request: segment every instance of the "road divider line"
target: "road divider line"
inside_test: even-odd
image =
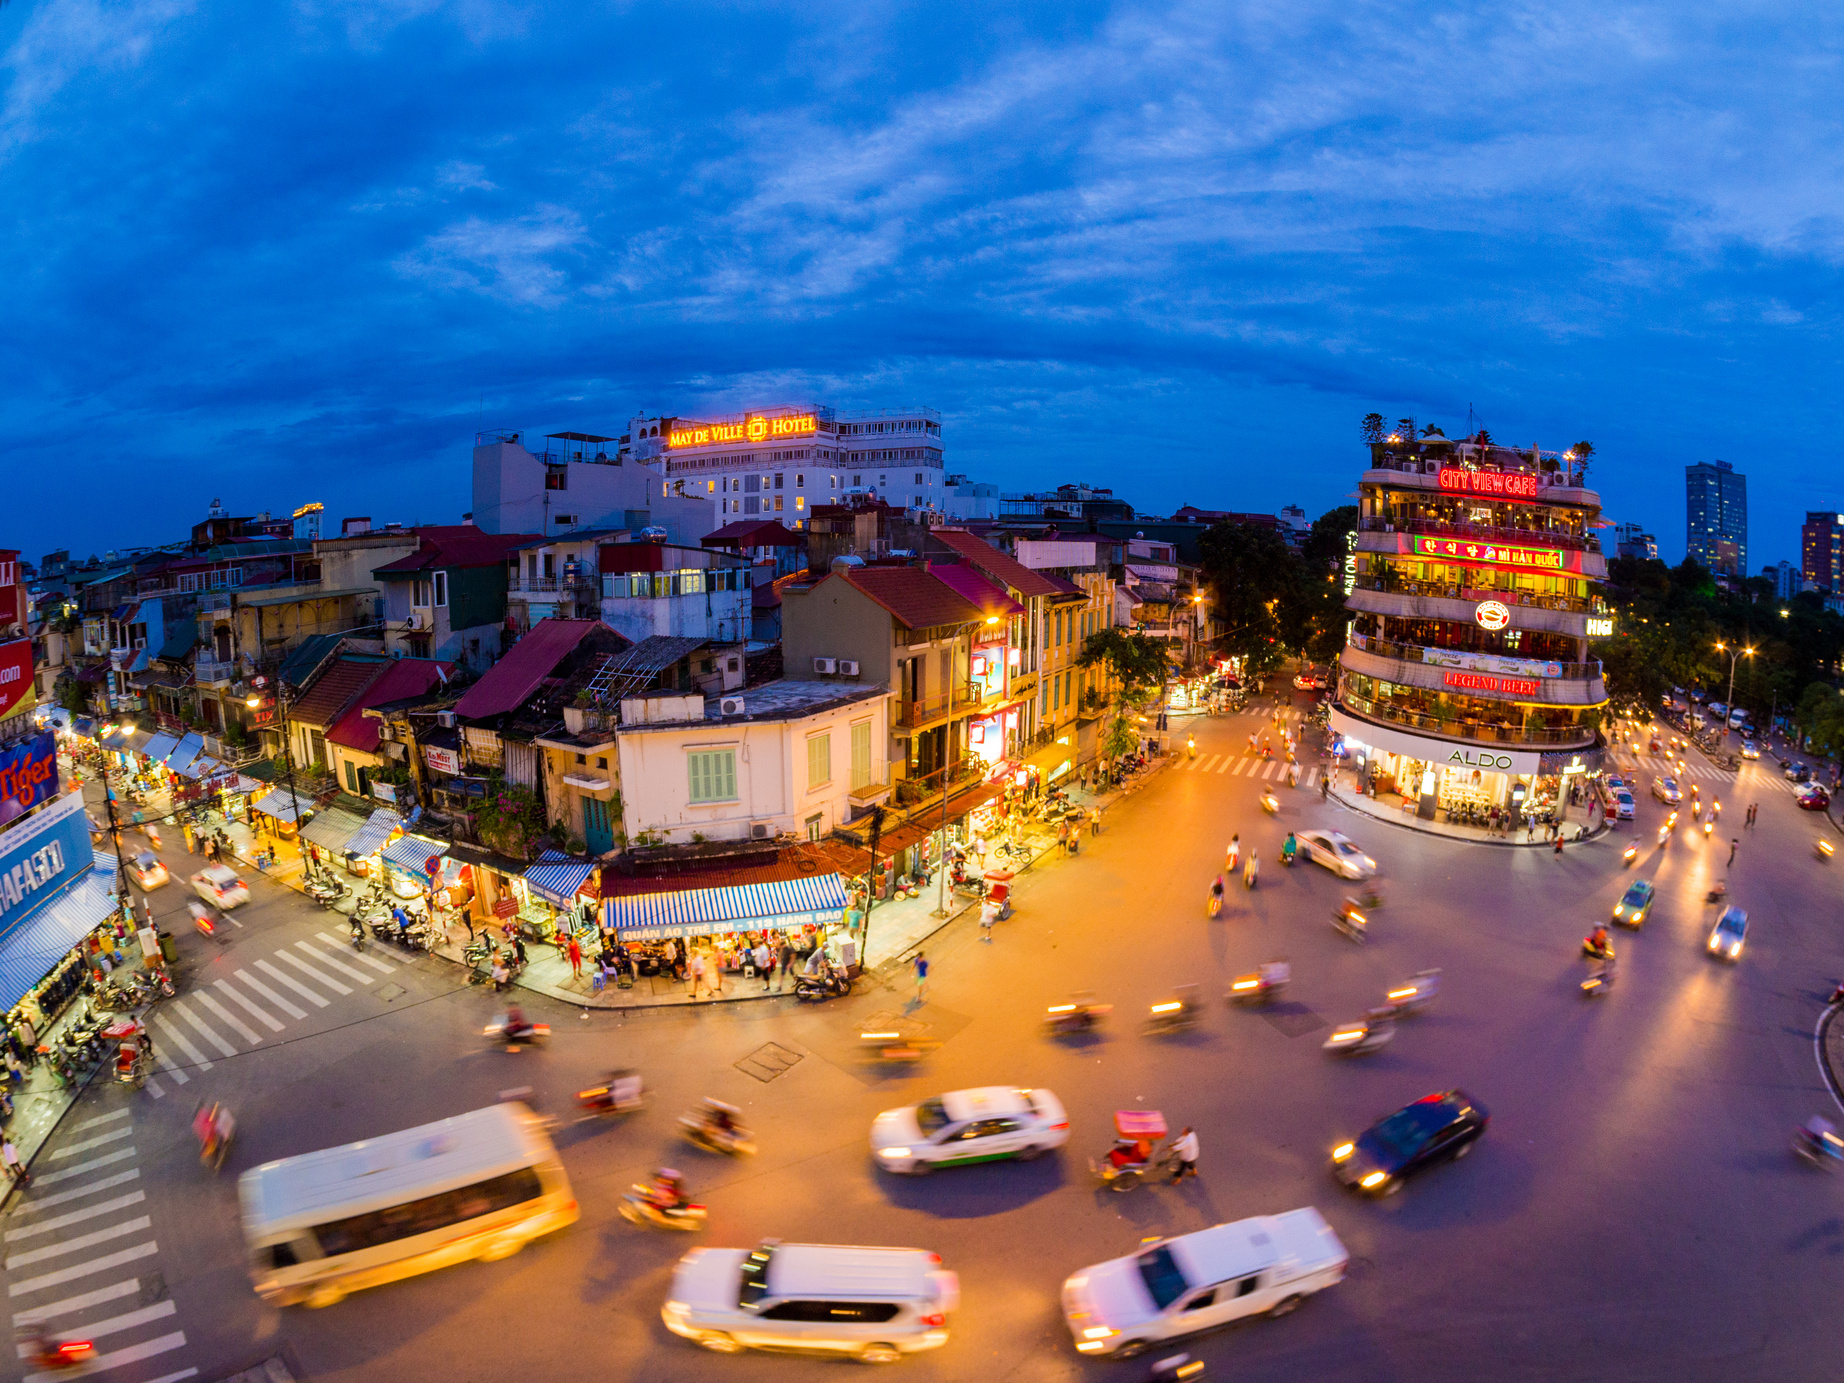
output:
[[[167,1018],[177,1017],[182,1019],[195,1030],[224,1056],[229,1057],[237,1055],[237,1049],[188,1008],[183,1006],[170,1005],[163,1011]]]
[[[144,1203],[146,1199],[145,1192],[138,1190],[121,1196],[44,1220],[26,1227],[6,1231],[4,1237],[6,1242],[20,1241],[114,1212],[132,1205]]]
[[[119,1149],[69,1168],[54,1172],[34,1175],[32,1179],[35,1186],[48,1186],[66,1181],[92,1170],[130,1160],[136,1156],[136,1149],[132,1145],[124,1149]]]
[[[1230,770],[1235,761],[1233,757],[1225,755],[1221,766],[1214,771],[1220,775]]]
[[[163,1015],[157,1020],[160,1024],[162,1033],[200,1069],[211,1069],[213,1064],[199,1049],[192,1044],[178,1028]],[[169,1068],[176,1073],[177,1066]]]
[[[195,1001],[208,1009],[219,1019],[238,1033],[252,1046],[259,1045],[262,1039],[257,1032],[239,1019],[213,996],[204,990],[198,990],[192,996]]]
[[[349,966],[341,960],[327,954],[304,939],[296,944],[298,948],[321,963],[328,965],[363,984],[369,985],[375,983],[375,978]]]
[[[299,1009],[242,969],[234,973],[235,977],[241,980],[253,990],[265,997],[296,1020],[303,1019],[307,1016],[305,1010]]]
[[[97,1322],[87,1323],[78,1328],[84,1337],[92,1339],[130,1329],[176,1315],[176,1304],[170,1299],[141,1309]],[[21,1344],[18,1348],[19,1358],[29,1358],[33,1350],[33,1345]]]
[[[10,1284],[8,1290],[9,1297],[17,1297],[142,1259],[158,1253],[157,1241],[149,1241],[121,1251],[24,1281]]]
[[[127,1118],[129,1114],[128,1109],[121,1109],[112,1112],[85,1119],[73,1125],[73,1131],[78,1131]]]
[[[354,991],[338,980],[318,970],[291,952],[282,951],[275,953],[276,958],[287,962],[310,977],[341,995],[349,995]]]
[[[15,1326],[44,1322],[66,1314],[86,1309],[138,1293],[141,1284],[138,1278],[131,1278],[123,1282],[65,1299],[27,1312],[15,1313],[12,1318]]]
[[[365,953],[352,950],[349,941],[327,932],[321,932],[316,935],[343,955],[350,953],[351,959],[372,967],[382,974],[389,975],[394,973],[395,967]]]
[[[56,1161],[65,1159],[92,1148],[103,1146],[133,1136],[133,1129],[124,1128],[95,1136],[66,1146],[50,1154],[48,1160]]]
[[[149,1217],[142,1216],[46,1247],[8,1256],[4,1264],[6,1271],[82,1250],[112,1240],[148,1230],[152,1226]]]
[[[224,996],[237,1004],[268,1027],[272,1032],[279,1033],[284,1030],[284,1025],[270,1016],[267,1012],[249,1000],[225,979],[214,980],[214,987],[221,991]]]
[[[255,962],[255,966],[281,984],[297,993],[319,1008],[329,1007],[329,1001],[315,992],[310,990],[271,964],[267,961],[260,960]]]
[[[99,1178],[88,1184],[42,1197],[33,1197],[21,1204],[14,1212],[14,1218],[29,1216],[40,1211],[138,1180],[140,1175],[138,1168]]]

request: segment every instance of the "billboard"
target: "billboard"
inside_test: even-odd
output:
[[[55,733],[47,730],[0,751],[0,828],[55,795],[58,784]]]
[[[0,939],[36,912],[38,905],[52,899],[93,865],[94,856],[81,794],[75,791],[32,818],[0,834]]]
[[[32,647],[30,639],[19,639],[0,644],[0,719],[20,708],[34,688]]]

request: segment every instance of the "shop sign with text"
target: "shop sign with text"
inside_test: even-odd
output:
[[[731,443],[759,443],[811,437],[817,434],[817,415],[809,413],[791,416],[771,417],[752,415],[739,422],[701,424],[683,423],[671,428],[667,437],[667,447],[698,446]]]
[[[1439,482],[1441,490],[1511,499],[1532,500],[1536,498],[1538,487],[1538,478],[1534,473],[1485,470],[1479,471],[1456,467],[1442,467],[1439,473]]]
[[[28,918],[91,867],[95,861],[81,794],[75,791],[33,817],[0,834],[0,938]]]
[[[1468,672],[1447,671],[1444,675],[1444,685],[1450,689],[1483,692],[1506,695],[1534,696],[1540,691],[1541,685],[1538,681]]]
[[[1410,550],[1416,556],[1444,561],[1495,566],[1523,570],[1560,572],[1566,569],[1565,554],[1560,550],[1518,546],[1461,539],[1413,535],[1410,539]]]
[[[55,732],[47,731],[0,751],[0,825],[19,817],[56,794],[58,783]]]
[[[426,761],[430,769],[443,774],[458,775],[462,768],[461,757],[457,749],[432,746],[424,746],[424,753]]]
[[[19,707],[34,686],[32,647],[30,639],[18,639],[0,645],[0,719]]]

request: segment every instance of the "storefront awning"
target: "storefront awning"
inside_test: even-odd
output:
[[[96,727],[94,720],[87,716],[76,716],[72,723],[73,732],[81,737],[94,738]]]
[[[136,729],[129,733],[124,747],[132,752],[145,754],[147,746],[160,736],[152,732]]]
[[[553,850],[545,850],[535,864],[525,870],[524,877],[529,889],[558,907],[573,907],[577,891],[596,867],[593,861],[579,860]]]
[[[282,822],[293,823],[304,813],[312,811],[312,804],[298,799],[284,787],[272,787],[269,791],[250,804],[252,811],[260,812]]]
[[[0,1010],[10,1009],[44,978],[62,957],[116,910],[114,859],[98,855],[97,867],[84,873],[65,893],[46,905],[0,943]]]
[[[374,809],[359,831],[344,844],[344,850],[355,855],[367,856],[379,850],[390,836],[404,827],[404,820],[398,813],[387,808]]]
[[[1047,777],[1062,766],[1071,762],[1075,756],[1075,750],[1073,744],[1053,742],[1034,751],[1025,758],[1026,765],[1036,769]]]
[[[836,919],[847,903],[842,877],[835,873],[791,880],[604,899],[604,920],[631,939],[644,940],[726,931],[825,923]]]
[[[401,869],[421,875],[427,875],[426,864],[432,856],[439,858],[445,854],[449,847],[447,842],[417,835],[404,835],[383,848],[383,857],[385,861]]]
[[[338,808],[329,808],[318,815],[300,830],[302,838],[325,849],[336,851],[342,849],[366,824],[365,819],[357,814]]]
[[[153,735],[141,751],[150,759],[163,762],[168,754],[178,743],[177,738],[164,732]]]
[[[217,760],[202,755],[193,760],[181,773],[182,777],[201,782],[224,774],[228,771]]]
[[[110,750],[120,750],[127,746],[130,737],[130,733],[118,727],[103,735],[99,743],[102,748]]]
[[[203,738],[195,734],[188,733],[181,738],[165,759],[169,769],[182,774],[204,750]]]

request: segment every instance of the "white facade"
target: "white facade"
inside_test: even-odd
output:
[[[864,801],[888,784],[888,689],[782,680],[738,693],[745,713],[722,716],[723,699],[696,696],[636,698],[622,703],[622,726],[617,733],[623,825],[629,843],[682,844],[703,840],[767,840],[790,834],[814,840],[851,819],[854,792]]]
[[[657,416],[635,416],[620,446],[619,457],[640,462],[661,477],[655,493],[710,500],[717,505],[718,525],[749,517],[776,517],[788,527],[800,526],[815,505],[838,503],[847,492],[869,494],[894,507],[947,511],[948,489],[944,477],[939,413],[925,408],[839,413],[826,407],[769,409],[705,420]]]

